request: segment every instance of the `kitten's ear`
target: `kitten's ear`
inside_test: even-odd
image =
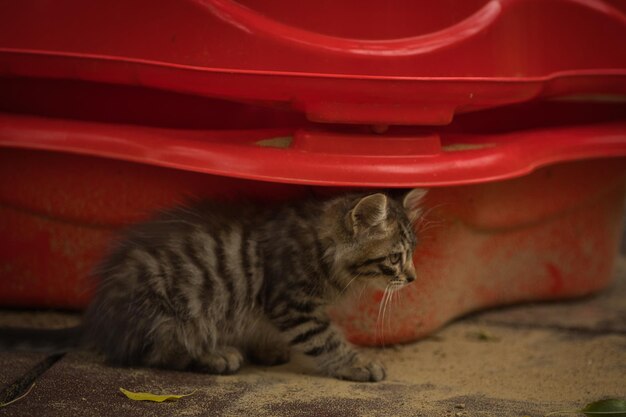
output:
[[[388,202],[387,198],[384,194],[376,193],[362,198],[349,213],[351,225],[355,233],[365,228],[372,227],[380,224],[387,218],[388,212]]]
[[[423,211],[421,204],[425,195],[427,194],[428,190],[420,188],[415,188],[406,194],[403,200],[403,206],[406,212],[409,219],[412,223],[416,221],[421,215]]]

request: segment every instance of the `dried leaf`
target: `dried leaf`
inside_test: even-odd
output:
[[[622,416],[626,416],[626,401],[617,399],[605,399],[607,400],[602,400],[591,403],[584,407],[581,411],[583,413],[587,416]]]
[[[567,410],[551,412],[545,415],[545,417],[560,414],[583,414],[588,417],[600,416],[607,417],[626,417],[626,401],[617,399],[606,399],[604,400],[596,401],[586,405],[582,410]]]
[[[183,397],[194,395],[195,391],[189,394],[178,395],[170,394],[165,394],[159,395],[150,393],[140,392],[132,392],[120,387],[120,391],[127,397],[132,400],[141,401],[164,402],[164,401],[177,400]]]

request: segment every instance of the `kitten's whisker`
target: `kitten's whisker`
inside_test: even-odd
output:
[[[393,284],[389,284],[386,290],[386,298],[385,296],[382,314],[382,343],[383,349],[385,346],[385,341],[384,337],[385,329],[385,318],[390,299],[391,299],[393,292]]]
[[[383,343],[384,346],[383,322],[381,324],[381,320],[384,303],[385,300],[388,292],[388,286],[387,286],[384,291],[383,296],[381,300],[379,305],[379,309],[376,324],[376,333],[380,335],[380,339]]]
[[[385,333],[385,314],[386,310],[387,302],[390,292],[387,292],[385,298],[383,302],[383,307],[381,323],[382,344],[383,348],[385,347],[385,337],[384,339]]]
[[[186,213],[195,217],[199,219],[203,218],[202,217],[200,214],[187,207],[184,205],[180,205],[176,208],[181,212]]]
[[[443,220],[424,220],[418,225],[418,229],[419,231],[423,230],[428,227],[434,225],[440,226],[445,224],[446,222]]]
[[[393,284],[393,287],[390,295],[390,299],[388,303],[388,312],[387,327],[389,331],[391,331],[392,323],[391,321],[392,317],[392,313],[394,304],[394,300],[396,291],[395,284]]]
[[[386,315],[387,327],[388,333],[391,328],[391,320],[392,316],[391,314],[393,303],[394,294],[396,290],[395,285],[396,284],[391,284],[391,288],[388,301],[387,302],[386,311],[382,314]]]
[[[442,225],[446,223],[445,219],[437,220],[432,220],[427,218],[430,213],[439,208],[443,206],[447,205],[447,203],[442,203],[437,205],[430,207],[426,210],[414,224],[415,230],[416,228],[417,233],[422,233],[430,228],[429,226],[433,224],[438,225]]]
[[[364,285],[362,285],[360,290],[359,295],[357,299],[360,302],[364,292],[365,292],[366,286]]]
[[[393,307],[398,308],[400,305],[400,299],[402,287],[399,284],[398,287],[396,291],[395,292],[395,306]]]
[[[429,224],[419,229],[418,233],[422,234],[423,233],[429,230],[444,227],[444,225],[442,224]]]
[[[389,286],[389,296],[387,300],[386,299],[386,304],[383,310],[383,328],[385,323],[385,317],[389,311],[389,316],[387,322],[388,329],[391,329],[391,313],[393,308],[397,307],[399,294],[398,293],[402,287],[402,284],[392,283]],[[383,339],[383,347],[385,346]]]
[[[376,325],[376,332],[378,335],[380,321],[380,317],[382,308],[382,301],[384,298],[384,292],[380,302],[379,303],[379,308],[377,316]]]
[[[444,223],[446,222],[443,220],[427,219],[423,218],[419,225],[421,226],[422,225],[435,223],[439,224]]]
[[[422,225],[419,230],[421,232],[430,228],[437,227],[443,227],[445,223],[443,222],[429,222]]]
[[[449,203],[439,203],[441,204],[434,205],[428,208],[420,217],[420,219],[423,219],[427,217],[430,213],[436,209],[449,205]]]
[[[340,293],[340,296],[343,295],[346,290],[354,280],[360,276],[360,274],[358,274],[354,276],[342,290]]]

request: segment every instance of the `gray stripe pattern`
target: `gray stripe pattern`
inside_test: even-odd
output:
[[[238,370],[245,356],[261,363],[274,364],[287,360],[291,348],[311,357],[325,374],[357,381],[379,381],[386,375],[382,366],[363,357],[346,340],[327,315],[328,306],[339,302],[354,289],[365,285],[402,286],[415,278],[412,256],[416,241],[411,215],[401,203],[381,193],[365,195],[347,195],[324,201],[307,201],[291,205],[260,207],[200,202],[166,211],[153,220],[131,228],[95,272],[103,282],[85,317],[85,341],[102,351],[111,363],[197,370],[213,373],[230,373]]]

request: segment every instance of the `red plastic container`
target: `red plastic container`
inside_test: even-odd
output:
[[[83,308],[94,290],[87,276],[117,229],[147,217],[152,210],[180,202],[189,196],[283,200],[337,193],[353,187],[435,187],[427,197],[427,215],[418,228],[422,243],[414,255],[419,280],[402,291],[391,323],[377,323],[381,293],[373,291],[333,312],[353,342],[371,344],[401,342],[424,336],[454,317],[484,307],[528,300],[557,299],[587,294],[607,286],[618,240],[626,179],[626,48],[625,4],[595,0],[483,0],[456,2],[402,2],[374,7],[368,3],[199,0],[152,2],[133,0],[122,3],[31,0],[0,5],[0,305]]]
[[[123,2],[68,0],[28,0],[0,3],[0,75],[83,80],[149,87],[293,108],[315,121],[376,124],[447,125],[455,114],[543,97],[560,97],[626,94],[626,5],[621,0],[490,0],[365,2],[357,0],[342,1],[216,0],[162,0],[157,4],[149,0],[131,0]]]

